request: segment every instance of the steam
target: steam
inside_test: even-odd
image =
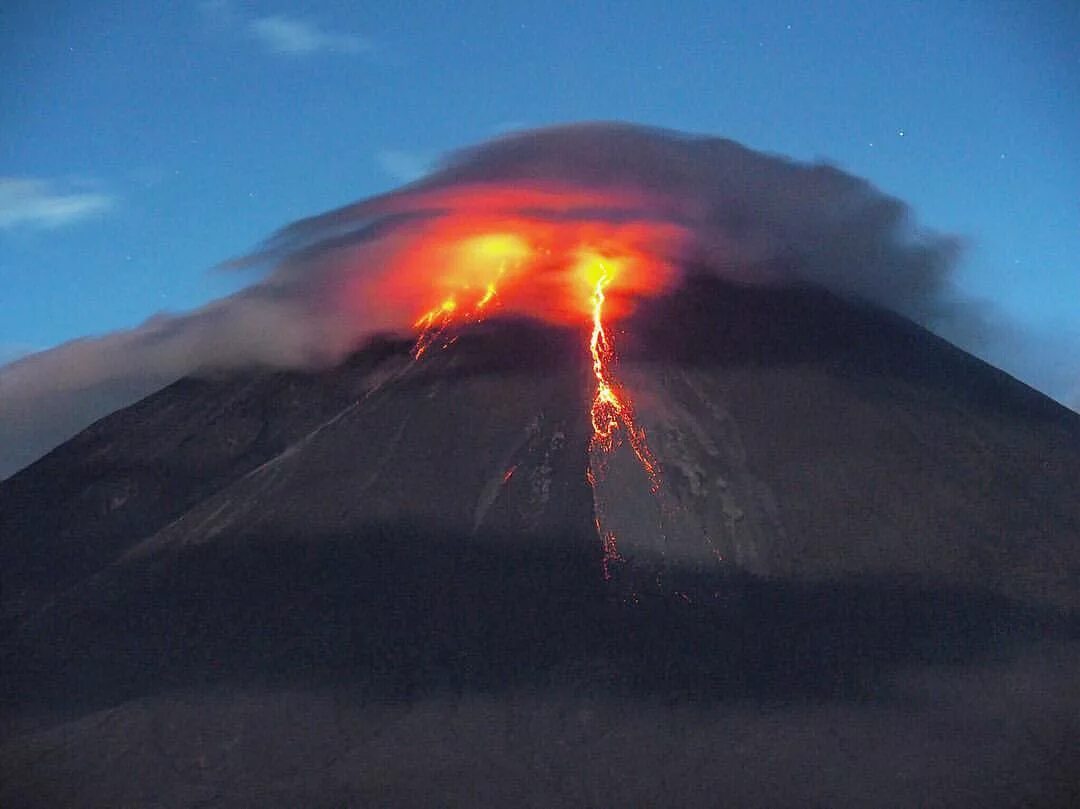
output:
[[[804,164],[751,150],[727,139],[697,137],[621,124],[585,124],[514,134],[456,154],[426,178],[394,192],[291,224],[234,264],[263,268],[263,279],[243,291],[182,316],[154,318],[134,330],[75,341],[23,359],[0,371],[0,477],[10,474],[99,417],[185,375],[206,370],[254,365],[308,368],[332,364],[360,345],[371,333],[406,329],[427,301],[389,295],[377,281],[418,231],[452,215],[473,188],[521,189],[520,198],[508,197],[500,214],[548,217],[584,217],[613,224],[643,222],[676,229],[687,237],[664,245],[672,264],[756,285],[806,281],[895,310],[948,335],[972,332],[974,322],[950,287],[950,272],[961,246],[956,238],[916,229],[906,205],[862,180],[826,164]],[[542,202],[551,188],[560,188],[560,204]]]

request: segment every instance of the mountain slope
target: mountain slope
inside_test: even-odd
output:
[[[471,329],[449,348],[413,363],[403,343],[377,342],[341,367],[310,375],[262,373],[179,383],[105,420],[0,486],[5,741],[0,753],[9,799],[91,805],[144,800],[160,782],[170,805],[237,802],[259,792],[229,791],[239,774],[274,785],[262,803],[376,801],[383,770],[399,803],[498,803],[528,795],[547,805],[611,802],[656,802],[655,778],[692,803],[696,783],[747,804],[932,805],[1064,804],[1078,784],[1059,742],[1074,733],[1080,557],[1080,418],[1017,382],[898,318],[808,289],[762,291],[702,282],[648,306],[615,337],[623,355],[619,371],[664,472],[657,494],[625,444],[608,459],[589,451],[591,378],[581,334],[500,321]],[[126,783],[91,776],[95,748],[138,759],[140,777]],[[505,758],[493,762],[477,740],[492,723],[506,727]],[[282,759],[330,773],[324,783],[275,771]],[[478,746],[476,759],[458,752],[449,727]],[[575,760],[582,760],[587,779],[560,792]],[[808,739],[821,732],[846,741],[821,753]],[[769,777],[746,751],[787,763]],[[641,714],[659,728],[647,744],[631,718]],[[622,768],[616,777],[591,757],[605,751]],[[429,753],[426,772],[406,752],[418,744]],[[530,722],[555,748],[524,740]],[[480,766],[500,771],[499,781],[480,785]],[[808,784],[795,777],[810,770],[831,774]],[[336,712],[361,730],[332,729]],[[656,753],[647,764],[634,756],[633,745]],[[55,780],[94,788],[45,789]],[[597,535],[612,531],[618,556]]]

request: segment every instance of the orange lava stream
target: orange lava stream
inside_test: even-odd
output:
[[[442,273],[435,276],[433,286],[444,294],[443,300],[414,321],[418,335],[412,351],[413,360],[420,360],[439,341],[444,349],[457,339],[449,333],[453,326],[479,322],[496,306],[509,312],[532,312],[558,323],[564,314],[591,322],[588,344],[595,389],[589,410],[592,432],[589,441],[589,464],[585,475],[594,492],[607,467],[607,460],[625,440],[648,477],[652,494],[658,494],[661,485],[660,464],[649,447],[644,428],[636,422],[632,400],[614,376],[617,356],[604,319],[625,313],[627,294],[661,283],[652,278],[650,263],[637,251],[606,243],[604,248],[582,247],[590,241],[560,243],[545,240],[535,241],[514,233],[495,232],[446,243],[441,252],[450,260]],[[602,526],[601,503],[596,499],[596,527],[602,546],[603,577],[610,580],[612,564],[621,561],[614,532]],[[502,483],[508,482],[517,467],[508,469]],[[609,298],[610,291],[623,293],[623,299]],[[614,315],[605,308],[611,303],[616,304]]]
[[[486,309],[498,296],[498,286],[511,264],[520,264],[528,254],[528,248],[520,238],[511,235],[489,234],[464,240],[455,246],[455,258],[465,273],[465,279],[454,279],[460,290],[456,290],[445,297],[440,304],[421,315],[412,325],[420,330],[412,352],[413,359],[419,359],[446,331],[457,319],[466,322],[477,322],[483,318]],[[475,300],[467,311],[461,314],[458,298],[470,294]],[[475,293],[476,286],[482,286],[482,293]],[[479,272],[479,282],[471,275]],[[483,280],[485,269],[488,273],[487,280]],[[489,266],[495,263],[493,274]]]
[[[659,465],[647,442],[644,428],[636,423],[631,400],[612,378],[611,369],[616,359],[613,345],[603,324],[603,311],[605,300],[605,290],[613,278],[613,271],[602,258],[593,258],[588,266],[590,274],[595,276],[594,290],[591,298],[592,308],[592,330],[589,344],[596,389],[590,411],[593,430],[589,448],[597,448],[610,455],[618,446],[618,432],[620,428],[624,430],[635,455],[650,479],[651,489],[654,494],[660,489]]]
[[[414,322],[413,326],[421,329],[411,355],[418,360],[455,320],[455,314],[459,307],[455,296],[449,296],[440,305],[428,311]],[[496,281],[492,281],[487,284],[483,295],[476,300],[470,311],[461,318],[466,322],[477,322],[482,319],[485,309],[498,294]]]
[[[453,319],[454,312],[458,309],[455,297],[448,297],[437,307],[430,310],[415,321],[414,327],[418,327],[420,331],[412,351],[413,358],[418,360],[438,337],[442,335]]]

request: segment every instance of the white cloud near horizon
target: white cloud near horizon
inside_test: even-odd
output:
[[[55,228],[75,223],[104,213],[114,206],[115,200],[112,196],[99,192],[63,188],[61,184],[54,181],[37,178],[17,177],[0,177],[0,229],[7,229],[23,226],[46,228]]]

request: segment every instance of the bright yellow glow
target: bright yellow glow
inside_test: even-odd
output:
[[[446,264],[437,278],[437,286],[452,291],[439,305],[421,315],[413,324],[421,330],[413,351],[414,357],[419,358],[452,322],[459,307],[457,300],[459,295],[472,300],[471,307],[462,317],[466,320],[477,320],[498,294],[498,286],[509,269],[515,269],[531,256],[532,250],[524,239],[513,233],[489,233],[460,240],[443,246]]]
[[[525,240],[516,234],[506,233],[480,235],[464,240],[461,245],[461,250],[475,259],[484,260],[492,260],[497,262],[522,260],[528,256],[531,251]]]

